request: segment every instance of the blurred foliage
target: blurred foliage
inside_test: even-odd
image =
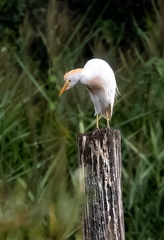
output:
[[[14,1],[0,0],[0,140],[1,144],[0,163],[0,239],[71,239],[81,239],[81,229],[80,210],[82,194],[79,188],[79,174],[77,170],[77,156],[76,139],[78,132],[90,131],[95,128],[95,121],[93,107],[84,86],[78,85],[59,99],[58,94],[63,81],[63,72],[76,67],[82,67],[89,58],[98,57],[106,59],[115,71],[118,84],[121,94],[117,100],[111,125],[121,131],[122,137],[122,149],[123,167],[122,172],[126,235],[126,239],[147,240],[162,240],[164,236],[163,226],[164,216],[163,208],[164,194],[164,151],[163,147],[164,135],[164,97],[163,93],[164,85],[164,9],[164,4],[162,0],[157,2],[143,0],[139,1],[92,1],[94,2],[74,0],[69,1],[21,0]],[[100,123],[102,128],[106,127],[106,122],[101,118]]]

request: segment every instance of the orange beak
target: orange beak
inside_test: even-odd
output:
[[[65,82],[65,83],[59,94],[60,97],[65,91],[70,83],[71,82]]]

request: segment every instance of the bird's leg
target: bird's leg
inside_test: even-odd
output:
[[[96,128],[100,129],[99,128],[99,118],[97,114],[96,116]]]
[[[109,121],[108,112],[106,110],[106,116],[107,124],[107,128],[110,128]]]

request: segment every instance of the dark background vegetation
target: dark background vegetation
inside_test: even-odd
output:
[[[145,240],[164,240],[164,212],[163,208],[164,194],[164,92],[164,4],[162,0],[157,1],[143,0],[134,1],[128,0],[103,0],[99,1],[79,0],[62,1],[52,0],[15,0],[11,1],[1,0],[0,5],[0,144],[0,239],[81,239],[80,224],[81,194],[78,181],[76,136],[80,132],[92,131],[95,127],[94,110],[85,88],[80,84],[59,99],[58,94],[63,82],[63,75],[66,71],[78,67],[83,67],[87,60],[96,57],[105,59],[114,70],[121,95],[117,99],[111,124],[112,128],[119,129],[122,135],[122,158],[123,162],[122,173],[124,208],[126,239]],[[100,124],[102,128],[106,127],[105,119],[101,119]]]

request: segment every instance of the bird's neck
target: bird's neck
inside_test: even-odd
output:
[[[87,71],[83,68],[83,70],[82,68],[79,76],[79,80],[82,84],[87,85],[88,81],[90,78],[90,77]]]

